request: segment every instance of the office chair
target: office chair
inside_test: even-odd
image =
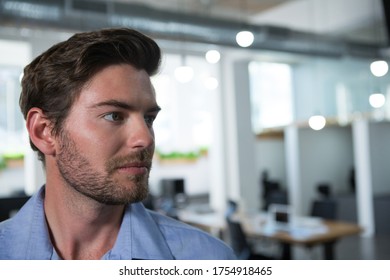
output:
[[[310,215],[314,217],[317,217],[330,220],[334,220],[337,219],[337,204],[335,200],[331,199],[326,199],[322,200],[315,200],[313,201]]]
[[[228,200],[227,207],[225,214],[225,215],[226,218],[230,218],[236,213],[238,209],[238,205],[235,201],[231,200]]]
[[[21,196],[17,197],[8,197],[0,198],[0,222],[9,218],[25,204],[30,197],[31,196]]]
[[[255,252],[252,247],[249,243],[240,223],[240,222],[231,220],[233,219],[227,217],[226,220],[228,228],[228,231],[230,239],[230,244],[238,259],[243,260],[257,260],[264,259],[262,260],[270,259],[274,259],[273,257]]]
[[[277,190],[269,192],[265,198],[265,202],[264,209],[265,210],[267,211],[270,205],[273,204],[277,204],[288,205],[288,196],[286,191],[281,190]]]
[[[336,220],[337,218],[337,204],[335,200],[330,198],[326,199],[315,200],[312,202],[312,206],[310,215],[313,217],[317,217],[328,220]],[[330,242],[324,243],[323,248],[325,251],[330,250],[334,245],[335,241]],[[313,258],[313,253],[312,246],[308,246],[307,248],[309,251],[310,256],[311,254],[311,258]]]
[[[326,199],[331,197],[332,195],[332,188],[330,184],[326,183],[321,183],[317,185],[317,194],[321,197]]]

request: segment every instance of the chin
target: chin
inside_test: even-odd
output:
[[[144,200],[148,196],[149,192],[148,186],[147,184],[145,185],[139,185],[135,187],[130,188],[122,188],[122,190],[114,193],[108,194],[103,196],[95,197],[95,200],[101,203],[108,205],[125,205],[140,202]]]

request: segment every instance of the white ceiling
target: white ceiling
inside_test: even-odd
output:
[[[290,1],[274,8],[254,16],[251,19],[253,23],[262,24],[266,23],[283,26],[298,30],[344,37],[361,41],[365,41],[386,42],[386,29],[381,0],[298,0],[296,1]]]

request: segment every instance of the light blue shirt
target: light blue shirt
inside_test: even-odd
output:
[[[112,249],[105,254],[102,259],[107,260],[121,260],[140,259],[144,260],[177,259],[236,259],[233,251],[223,242],[205,232],[160,214],[146,209],[142,203],[134,203],[127,206],[116,242]],[[60,259],[51,242],[45,217],[43,204],[45,191],[45,187],[42,187],[39,192],[32,197],[13,218],[0,223],[0,259],[18,260],[26,260],[35,259],[39,260]]]

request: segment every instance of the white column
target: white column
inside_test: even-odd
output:
[[[352,123],[353,142],[356,180],[356,188],[357,214],[359,225],[364,228],[363,236],[368,237],[373,235],[375,231],[372,183],[371,166],[371,162],[369,140],[369,129],[367,120],[357,120]]]
[[[298,129],[295,125],[291,125],[286,127],[284,131],[285,150],[287,181],[290,204],[292,207],[293,213],[297,215],[303,215],[304,213],[301,192],[300,159],[299,156],[299,142]]]
[[[258,172],[255,168],[255,136],[252,130],[251,119],[250,87],[249,83],[248,61],[238,61],[233,58],[225,58],[222,66],[223,70],[224,87],[222,90],[225,103],[224,127],[225,131],[224,135],[226,160],[226,181],[228,188],[228,197],[239,202],[241,210],[246,211],[258,210],[260,207],[260,201],[258,177]]]
[[[237,133],[236,129],[235,120],[236,112],[234,104],[234,82],[233,59],[226,54],[222,58],[220,64],[221,82],[221,94],[222,92],[221,105],[223,114],[223,118],[221,123],[222,127],[222,138],[224,157],[224,174],[226,185],[225,187],[226,191],[226,198],[238,201],[240,197],[239,187],[238,171],[233,163],[237,161],[237,141],[236,137]]]
[[[44,173],[42,164],[37,158],[36,152],[30,149],[28,149],[25,153],[24,163],[25,171],[25,190],[26,194],[31,195],[35,193],[45,182],[45,175]]]
[[[248,60],[234,63],[235,77],[235,96],[236,115],[237,147],[238,162],[236,164],[239,171],[239,186],[244,208],[249,211],[255,210],[259,211],[261,202],[260,198],[259,171],[255,167],[255,145],[256,137],[252,129],[251,112],[250,87]]]
[[[210,170],[210,204],[211,208],[222,213],[226,210],[227,193],[226,162],[226,146],[224,134],[225,133],[224,126],[225,114],[223,90],[223,84],[222,86],[223,77],[221,73],[220,74],[220,85],[218,90],[211,95],[210,100],[213,104],[212,108],[214,108],[212,119],[213,119],[213,139],[209,150]],[[221,66],[220,72],[223,72]]]

